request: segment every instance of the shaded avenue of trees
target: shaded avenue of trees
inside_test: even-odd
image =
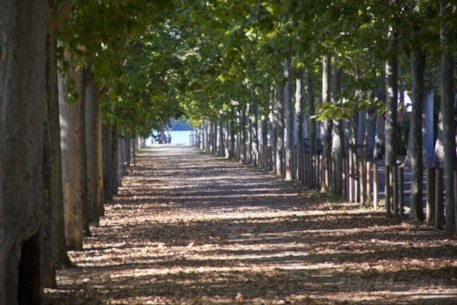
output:
[[[456,164],[454,62],[456,20],[454,3],[449,0],[431,1],[243,1],[140,1],[38,0],[30,2],[0,0],[0,137],[1,141],[0,238],[0,304],[41,304],[43,286],[55,286],[55,269],[69,262],[65,251],[81,248],[83,239],[103,214],[103,204],[115,194],[140,137],[146,137],[152,128],[160,129],[172,118],[185,113],[204,135],[205,150],[259,165],[261,155],[269,154],[273,160],[270,169],[288,180],[293,179],[294,150],[323,153],[325,169],[335,168],[335,173],[344,172],[342,158],[353,158],[352,164],[384,154],[386,164],[394,168],[399,164],[401,119],[405,106],[402,102],[404,91],[411,91],[412,111],[408,154],[412,173],[412,201],[410,218],[423,220],[422,180],[424,169],[423,125],[435,116],[426,110],[438,108],[437,133],[434,148],[434,166],[443,168],[446,218],[443,222],[448,233],[455,234],[454,170]],[[341,180],[332,189],[328,169],[324,174],[322,190],[341,194]],[[427,92],[435,92],[440,101],[431,107]]]

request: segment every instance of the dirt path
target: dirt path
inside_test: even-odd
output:
[[[394,218],[387,218],[383,213],[359,208],[351,204],[329,202],[321,195],[301,191],[292,185],[262,171],[206,155],[189,148],[163,147],[144,152],[138,159],[138,166],[130,171],[115,201],[106,205],[106,216],[101,220],[100,227],[93,228],[93,236],[85,240],[84,250],[69,253],[76,267],[58,271],[58,289],[46,290],[46,304],[302,304],[457,304],[457,241],[418,224],[401,222]]]

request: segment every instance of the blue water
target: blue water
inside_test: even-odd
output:
[[[180,145],[189,146],[190,144],[190,137],[192,133],[195,133],[191,130],[188,130],[184,131],[167,131],[166,130],[165,135],[171,134],[171,145]],[[146,139],[146,145],[149,146],[153,145],[154,146],[169,145],[167,144],[158,144],[155,140],[154,143],[151,142],[152,138],[150,137]],[[155,130],[154,134],[156,135],[157,133]]]

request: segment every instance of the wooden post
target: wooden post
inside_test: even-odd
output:
[[[354,202],[360,202],[360,176],[358,167],[358,163],[357,161],[353,163],[354,169],[353,173],[354,177]]]
[[[359,186],[360,190],[359,203],[361,203],[363,205],[365,204],[366,196],[365,197],[366,193],[365,189],[366,183],[365,178],[366,178],[365,174],[364,165],[364,161],[362,160],[360,161],[359,162]]]
[[[302,179],[301,181],[303,186],[306,186],[307,184],[307,165],[308,167],[307,160],[307,156],[305,152],[302,152],[302,170],[301,168],[302,174]]]
[[[353,193],[354,195],[353,186],[353,178],[351,169],[352,165],[351,159],[350,155],[347,162],[348,164],[348,169],[347,167],[348,174],[348,178],[347,176],[348,182],[348,201],[350,202],[354,202],[354,198]]]
[[[314,188],[314,166],[315,162],[314,157],[313,155],[309,154],[309,161],[308,178],[308,185],[311,189]]]
[[[391,174],[392,180],[392,198],[394,209],[394,213],[397,217],[399,215],[399,211],[398,192],[398,168],[395,164],[392,168],[392,176]]]
[[[372,183],[371,168],[371,164],[368,160],[366,163],[365,169],[366,173],[366,204],[369,205],[370,205],[372,201],[371,189]]]
[[[347,179],[346,164],[346,160],[344,157],[342,160],[342,193],[342,197],[345,199],[347,199],[346,181]]]
[[[332,190],[334,194],[337,194],[338,186],[337,188],[336,165],[336,159],[332,158],[331,157],[332,164],[331,169]],[[338,194],[338,195],[342,195],[340,194]],[[342,174],[341,172],[340,174]]]
[[[398,187],[398,195],[400,211],[400,215],[403,216],[404,214],[404,171],[403,167],[401,167],[399,168]]]
[[[378,208],[379,188],[378,179],[378,166],[375,162],[373,165],[373,208],[376,209]]]
[[[435,169],[433,168],[427,168],[426,171],[426,223],[429,225],[433,225],[435,218]]]
[[[324,182],[323,180],[324,178],[322,171],[323,169],[323,157],[322,155],[318,155],[317,171],[316,188],[318,190],[320,190],[321,187]]]
[[[310,154],[308,154],[309,161],[308,164],[309,165],[308,172],[308,185],[310,188],[314,188],[314,167],[315,165],[314,160],[314,156]]]
[[[295,169],[295,173],[296,181],[300,181],[300,155],[298,150],[296,150],[295,154],[296,160]]]
[[[434,224],[437,229],[441,228],[444,220],[444,214],[443,193],[443,170],[439,168],[436,168],[435,173],[435,219]]]
[[[390,188],[391,190],[390,181],[390,176],[391,170],[389,165],[386,165],[385,168],[385,206],[386,212],[387,214],[391,214],[391,193]]]
[[[351,148],[349,151],[348,166],[348,198],[349,202],[355,202],[354,189],[354,178],[353,165],[353,161],[351,152]]]
[[[454,201],[456,217],[457,217],[457,171],[454,171],[453,175],[454,191]]]

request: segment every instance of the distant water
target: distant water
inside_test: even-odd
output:
[[[166,131],[165,133],[166,135],[170,134],[172,139],[171,140],[171,145],[182,145],[189,146],[190,144],[190,137],[194,131],[190,130],[186,130],[184,131]],[[158,144],[155,140],[154,143],[151,142],[152,138],[150,137],[146,139],[146,145],[149,146],[153,145],[156,146],[165,145],[163,144]],[[155,130],[154,134],[156,135],[157,133]]]

